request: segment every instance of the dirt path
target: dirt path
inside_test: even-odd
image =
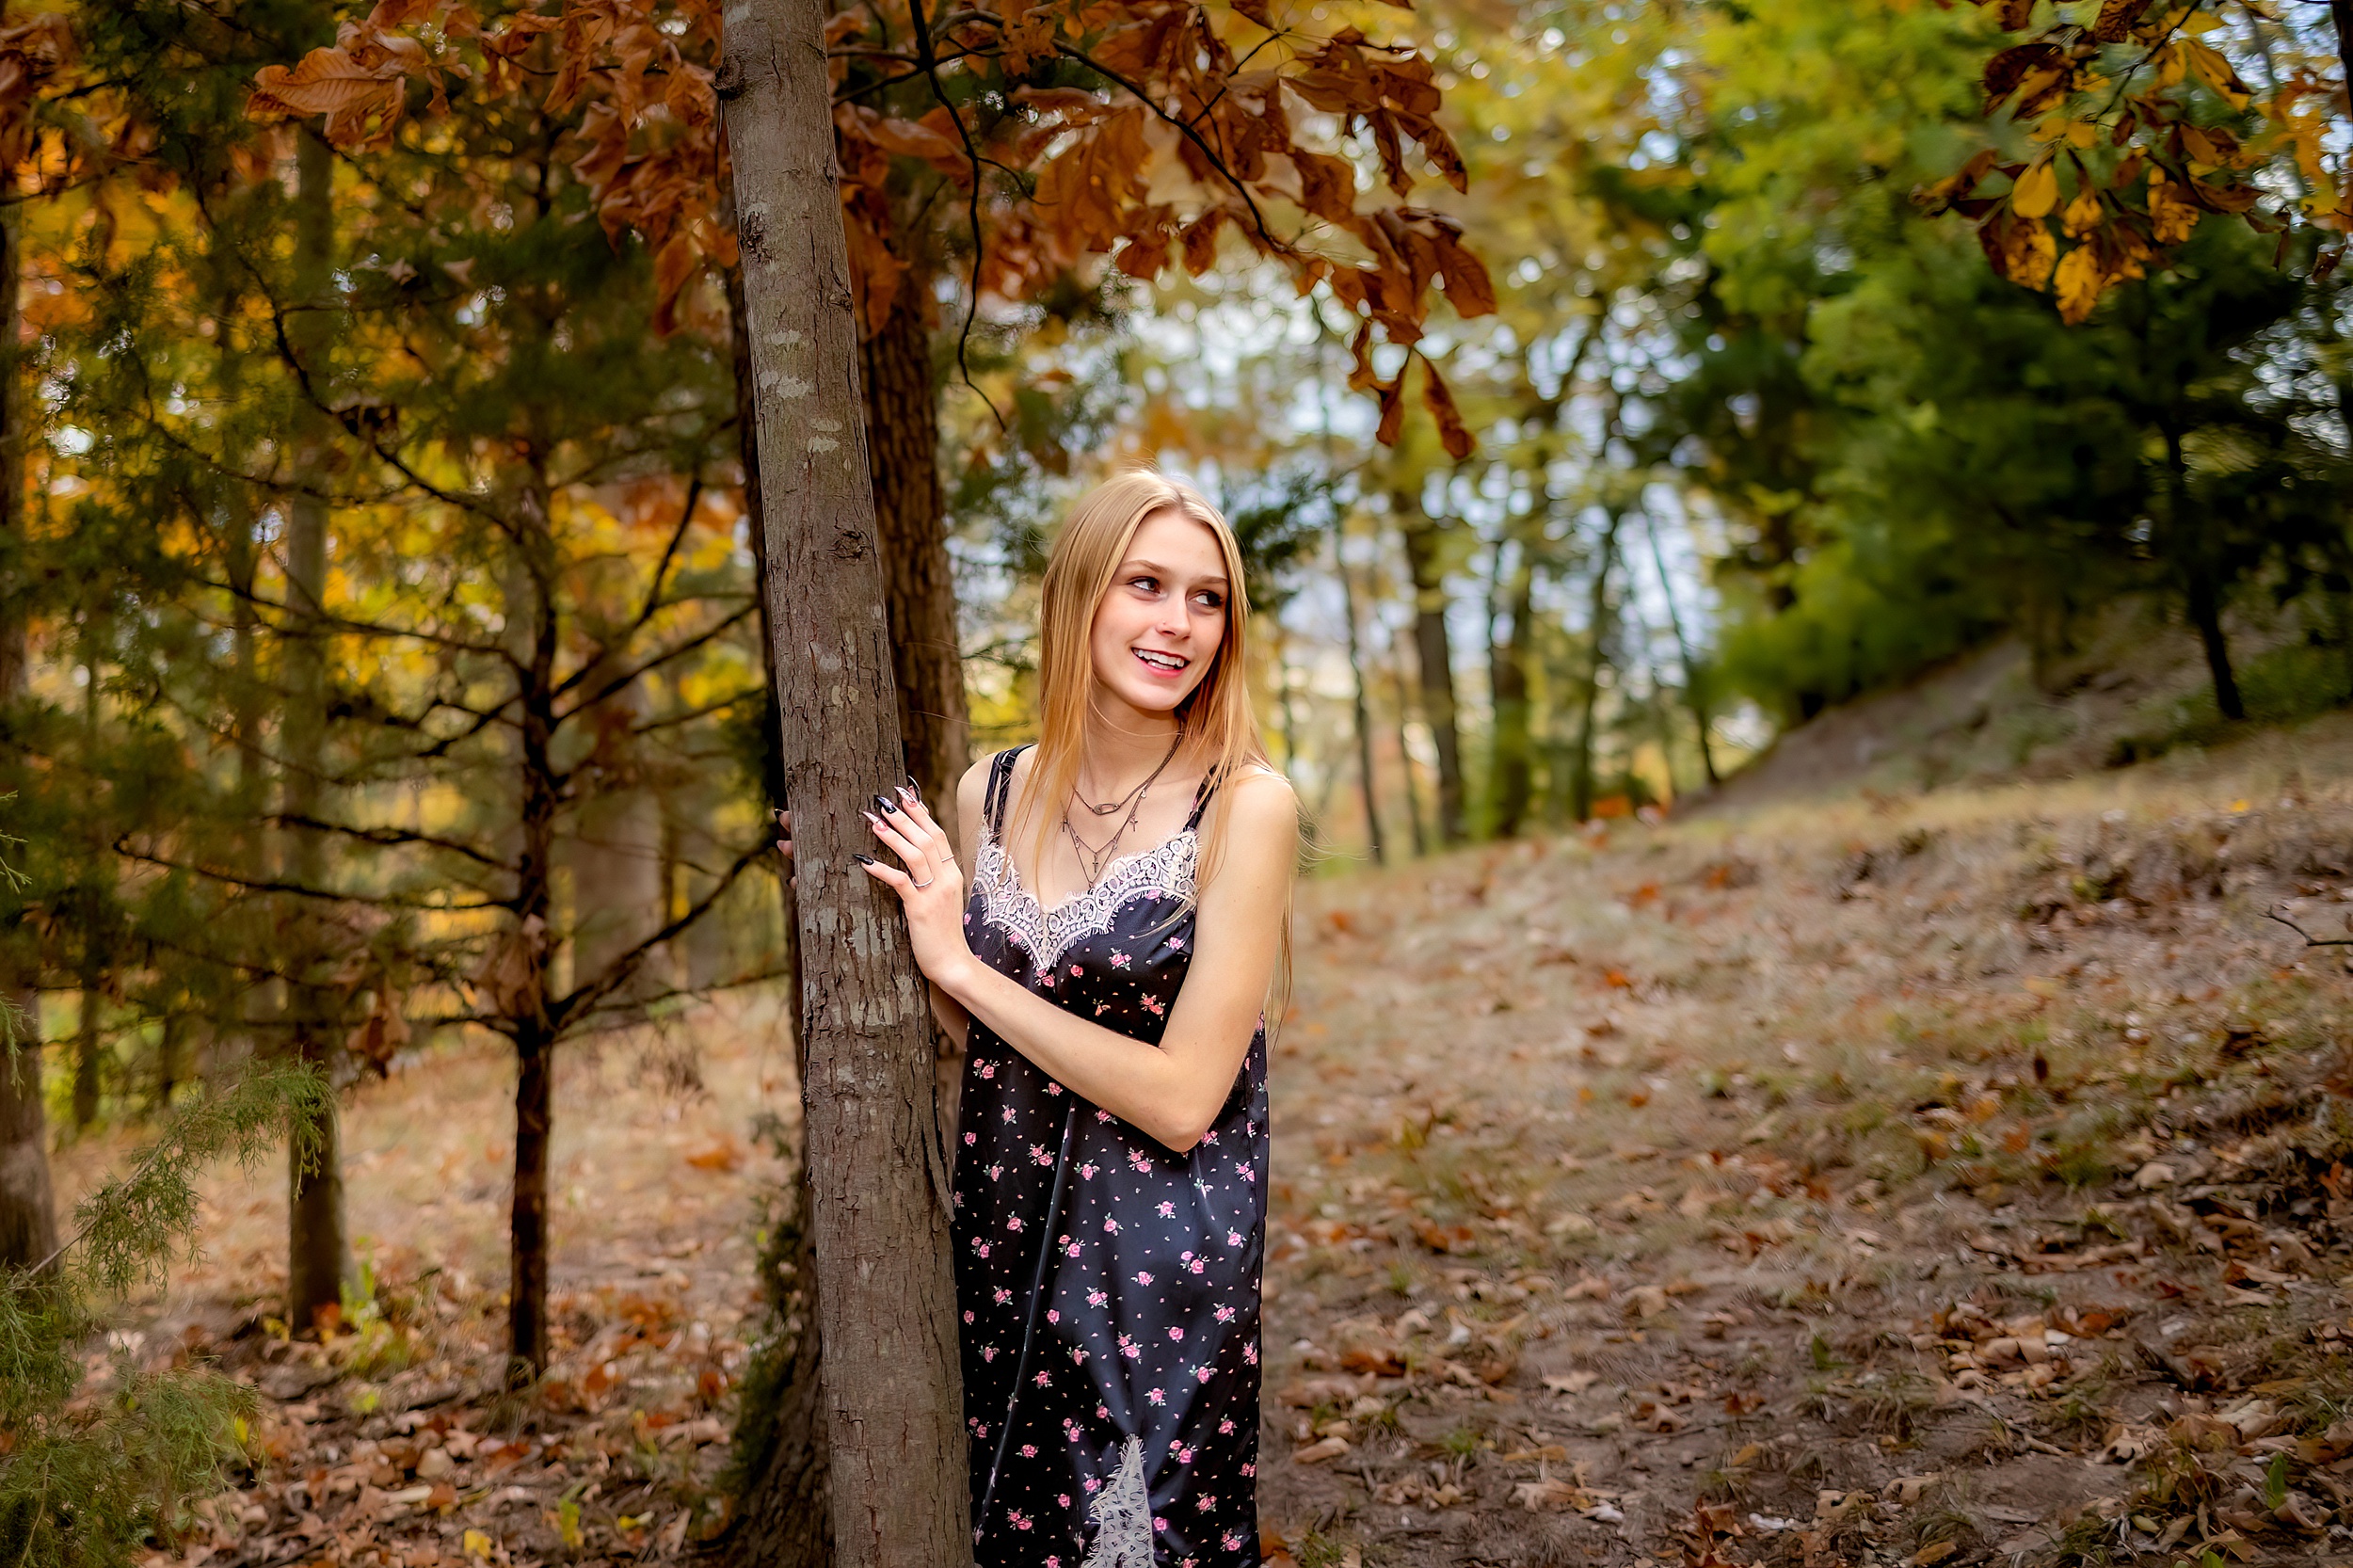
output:
[[[2353,1558],[2353,1140],[2344,950],[2308,950],[2267,909],[2335,936],[2353,908],[2353,725],[2226,758],[2012,792],[1951,793],[1513,846],[1314,881],[1302,895],[1297,1002],[1278,1045],[1262,1512],[1270,1554],[1301,1565],[1849,1563],[2333,1561]],[[617,1040],[567,1065],[558,1108],[560,1357],[548,1399],[524,1410],[495,1403],[510,1069],[494,1052],[443,1055],[359,1095],[349,1114],[357,1224],[384,1304],[324,1349],[287,1341],[263,1320],[276,1283],[277,1177],[222,1176],[212,1188],[206,1267],[184,1277],[152,1344],[218,1354],[268,1396],[256,1464],[174,1560],[197,1564],[675,1561],[721,1520],[725,1434],[753,1332],[756,1196],[778,1173],[751,1128],[792,1094],[773,1011],[728,1007],[662,1039]]]

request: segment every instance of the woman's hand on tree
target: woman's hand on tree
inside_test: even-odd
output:
[[[776,846],[792,886],[797,888],[797,874],[793,868],[793,844],[791,835],[791,811],[785,808],[773,808],[772,813],[776,821],[779,835]]]
[[[945,988],[972,955],[964,925],[965,884],[952,846],[913,788],[902,786],[891,795],[875,796],[879,809],[864,813],[883,845],[899,857],[903,867],[893,867],[864,856],[857,857],[870,874],[897,890],[904,907],[914,955],[923,974]]]

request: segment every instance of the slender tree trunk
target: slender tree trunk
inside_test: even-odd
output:
[[[2243,721],[2247,713],[2234,674],[2222,618],[2221,578],[2205,540],[2206,528],[2194,516],[2188,490],[2185,458],[2178,432],[2165,429],[2169,470],[2168,546],[2183,589],[2188,619],[2199,634],[2218,712],[2225,720]]]
[[[76,1133],[88,1130],[97,1121],[102,1100],[104,982],[106,974],[106,933],[112,903],[112,862],[108,856],[108,837],[102,824],[87,824],[86,840],[89,862],[79,894],[84,914],[78,976],[78,1015],[71,1106]],[[85,748],[94,759],[99,745],[99,695],[103,671],[96,651],[102,639],[87,628],[83,718]]]
[[[1580,699],[1581,710],[1573,762],[1571,811],[1574,819],[1581,824],[1590,818],[1593,798],[1594,777],[1593,756],[1600,675],[1606,662],[1609,580],[1614,563],[1623,511],[1613,506],[1607,514],[1607,525],[1598,550],[1589,600],[1588,630],[1590,648]]]
[[[510,1233],[508,1386],[523,1387],[544,1372],[548,1360],[548,1168],[552,1115],[552,1054],[558,1041],[550,1008],[556,824],[562,797],[555,757],[558,632],[555,609],[549,592],[549,520],[542,477],[536,473],[522,504],[521,542],[527,558],[513,577],[529,587],[508,600],[509,619],[528,626],[518,696],[518,796],[515,924],[502,938],[509,944],[504,955],[506,1022],[518,1057]]]
[[[14,1020],[0,1020],[0,1267],[26,1267],[52,1255],[57,1240],[41,1083],[41,1037],[32,931],[13,915],[0,930],[0,1008],[14,1008]],[[28,681],[26,579],[20,560],[26,537],[23,454],[24,401],[19,376],[20,204],[0,205],[0,758],[21,755],[14,740]]]
[[[57,1242],[41,1084],[41,1052],[38,990],[14,979],[2,1001],[18,1010],[10,1030],[0,1037],[0,1269],[28,1267],[51,1256]]]
[[[1455,693],[1446,619],[1448,604],[1439,553],[1440,531],[1411,494],[1393,492],[1392,504],[1399,521],[1416,597],[1415,636],[1421,686],[1421,706],[1436,749],[1439,771],[1437,826],[1441,843],[1451,845],[1465,840],[1465,790]]]
[[[938,1132],[929,1000],[892,896],[849,858],[867,845],[861,805],[906,771],[897,717],[891,643],[839,189],[824,41],[824,0],[746,0],[730,14],[719,87],[736,164],[744,285],[753,360],[772,632],[788,793],[793,804],[804,981],[804,1111],[828,1435],[829,1485],[836,1556],[847,1568],[953,1568],[972,1556],[949,1241],[950,1157]]]
[[[1711,789],[1721,782],[1712,751],[1712,718],[1703,675],[1682,621],[1654,517],[1646,510],[1642,516],[1652,558],[1677,648],[1686,700],[1694,720],[1704,775]]]
[[[292,615],[287,651],[281,804],[286,817],[316,819],[321,810],[328,701],[325,634],[321,623],[327,578],[328,518],[317,495],[298,491],[289,499],[285,542],[286,597]],[[338,1117],[331,1103],[319,1114],[317,1160],[310,1165],[289,1159],[288,1322],[308,1331],[323,1309],[340,1306],[349,1266]],[[298,136],[295,238],[300,307],[289,324],[289,339],[313,383],[322,383],[332,335],[332,152],[320,138],[307,134]],[[313,971],[325,958],[303,934],[309,924],[304,911],[290,933],[289,1049],[303,1061],[328,1071],[336,1046],[328,986]],[[283,851],[291,881],[306,887],[320,887],[326,872],[326,847],[317,832],[293,825],[285,833]],[[324,488],[328,440],[319,416],[312,414],[296,446],[296,470],[306,489]]]
[[[1385,862],[1373,759],[1373,746],[1360,640],[1354,580],[1342,553],[1339,529],[1336,526],[1333,536],[1334,565],[1341,584],[1347,629],[1347,648],[1352,682],[1353,733],[1357,757],[1360,791],[1371,857],[1376,866]]]
[[[1506,640],[1497,640],[1490,631],[1490,677],[1494,712],[1493,764],[1494,830],[1498,837],[1515,837],[1524,824],[1532,790],[1529,668],[1532,647],[1534,554],[1525,538],[1510,577],[1510,629]]]
[[[770,1409],[751,1414],[761,1441],[745,1454],[747,1482],[725,1554],[731,1568],[825,1568],[833,1557],[825,1405],[822,1383],[822,1337],[815,1306],[810,1188],[805,1142],[792,1182],[791,1235],[779,1249],[770,1288],[779,1333],[792,1335],[789,1353],[766,1388],[745,1396],[769,1399]],[[758,409],[743,274],[739,265],[727,273],[741,459],[759,605],[760,646],[771,670],[779,663],[765,584],[771,580],[760,470]],[[762,795],[773,809],[785,806],[785,763],[777,683],[766,681],[761,731]],[[791,968],[785,994],[793,1000],[798,1080],[808,1081],[795,892],[788,877],[778,877]],[[730,228],[735,220],[731,178],[723,195]]]
[[[936,818],[955,840],[955,792],[968,761],[968,712],[964,684],[951,556],[947,549],[945,504],[938,474],[938,420],[930,331],[922,309],[929,282],[917,269],[902,280],[887,317],[859,347],[868,451],[892,641],[893,672],[907,766]]]
[[[85,936],[85,953],[80,977],[74,1071],[71,1102],[76,1132],[87,1131],[97,1120],[102,1101],[103,1005],[103,972],[95,932]],[[90,903],[94,912],[101,902],[93,898]]]
[[[1398,706],[1397,722],[1397,741],[1400,748],[1406,806],[1408,809],[1412,854],[1417,858],[1428,853],[1428,844],[1409,732],[1412,706],[1409,682],[1404,664],[1402,642],[1393,642],[1392,652]]]

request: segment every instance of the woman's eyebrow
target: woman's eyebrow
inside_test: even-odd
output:
[[[1132,558],[1122,564],[1121,572],[1137,571],[1148,571],[1164,577],[1177,575],[1170,569],[1151,561],[1140,558]],[[1195,580],[1197,585],[1225,587],[1229,581],[1222,575],[1211,575]]]

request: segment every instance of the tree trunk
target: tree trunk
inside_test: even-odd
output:
[[[292,621],[287,649],[281,806],[289,819],[320,816],[328,695],[322,615],[327,580],[328,523],[325,507],[312,491],[323,488],[328,440],[319,415],[310,414],[294,459],[303,486],[287,503],[286,596]],[[298,1332],[310,1330],[324,1308],[340,1308],[349,1265],[338,1117],[330,1101],[320,1113],[316,1162],[288,1161],[288,1320]],[[296,228],[297,288],[306,306],[289,323],[289,340],[313,383],[322,381],[334,325],[326,304],[332,289],[333,153],[318,136],[298,136]],[[289,1051],[326,1071],[335,1049],[332,991],[313,970],[326,959],[303,935],[310,921],[298,913],[289,944]],[[326,847],[317,832],[297,826],[287,828],[283,849],[290,880],[306,887],[320,886],[326,874]]]
[[[725,1552],[730,1568],[825,1568],[833,1560],[825,1402],[822,1384],[822,1341],[814,1296],[815,1267],[805,1128],[792,1197],[792,1225],[764,1280],[780,1333],[792,1335],[790,1349],[764,1386],[745,1389],[745,1415],[737,1431],[746,1485]],[[757,402],[743,274],[740,265],[727,273],[742,469],[759,604],[760,647],[770,669],[779,664],[765,584],[771,580],[760,469]],[[777,683],[767,681],[762,710],[761,752],[763,796],[772,808],[785,806],[785,765]],[[788,878],[778,878],[789,954],[786,996],[793,1000],[799,1082],[808,1082],[795,890]],[[730,229],[735,221],[731,178],[722,197]]]
[[[552,746],[556,729],[558,630],[552,606],[536,585],[548,580],[549,525],[544,488],[536,474],[524,498],[520,548],[542,558],[526,560],[511,580],[531,585],[507,600],[509,623],[527,623],[528,636],[514,639],[521,645],[517,746],[518,792],[515,926],[501,936],[509,945],[502,967],[511,979],[504,1018],[518,1055],[514,1164],[510,1202],[509,1335],[506,1383],[510,1388],[525,1386],[545,1371],[548,1359],[548,1164],[552,1115],[552,1053],[558,1040],[549,1012],[555,830],[562,795]]]
[[[1450,845],[1465,840],[1465,792],[1455,694],[1446,620],[1448,603],[1438,552],[1440,531],[1411,495],[1397,491],[1392,497],[1416,596],[1416,637],[1422,710],[1437,753],[1439,777],[1437,827],[1441,843]]]
[[[2226,720],[2241,721],[2248,717],[2234,672],[2221,616],[2220,600],[2211,574],[2193,571],[2185,574],[2187,614],[2200,637],[2218,711]]]
[[[1613,506],[1607,514],[1608,520],[1597,556],[1590,592],[1588,624],[1590,649],[1580,700],[1581,712],[1573,761],[1571,813],[1579,824],[1591,818],[1594,782],[1593,757],[1600,673],[1606,662],[1609,578],[1614,562],[1623,512]]]
[[[1534,563],[1529,542],[1524,538],[1510,579],[1510,629],[1505,641],[1490,636],[1490,678],[1494,712],[1493,765],[1494,831],[1497,837],[1514,837],[1522,828],[1531,795],[1530,713],[1528,673],[1532,646]]]
[[[13,1031],[0,1019],[0,1267],[26,1267],[53,1254],[57,1240],[41,1084],[41,1043],[33,933],[13,917],[0,932],[0,1007],[16,1009]],[[24,400],[20,391],[15,360],[19,342],[20,204],[0,205],[0,756],[16,755],[17,709],[25,697],[28,682],[26,581],[19,558],[26,538],[23,455]]]
[[[1398,704],[1397,733],[1410,828],[1410,841],[1413,855],[1418,858],[1429,852],[1409,732],[1412,705],[1409,683],[1404,666],[1403,645],[1393,641],[1392,651]]]
[[[1373,747],[1361,648],[1353,578],[1342,552],[1339,530],[1336,526],[1333,537],[1335,569],[1340,580],[1347,628],[1347,650],[1353,688],[1353,720],[1359,772],[1359,783],[1371,858],[1377,866],[1385,863],[1373,760]]]
[[[1682,671],[1685,696],[1695,724],[1704,775],[1711,789],[1721,782],[1713,755],[1711,735],[1712,718],[1702,672],[1682,621],[1654,518],[1645,510],[1643,520],[1651,554],[1677,648]]]
[[[746,0],[730,13],[720,86],[736,169],[744,285],[753,364],[771,617],[788,796],[793,804],[804,983],[804,1114],[835,1551],[844,1568],[951,1568],[970,1562],[969,1516],[949,1242],[949,1153],[939,1135],[929,1000],[893,897],[849,858],[869,844],[861,806],[908,770],[898,728],[892,649],[838,184],[821,0]]]
[[[938,422],[929,328],[921,311],[929,281],[916,269],[902,280],[886,320],[861,344],[860,358],[869,462],[892,643],[893,671],[906,768],[953,842],[956,790],[968,760],[968,712],[964,684],[952,565],[948,551],[944,500],[938,475]]]

